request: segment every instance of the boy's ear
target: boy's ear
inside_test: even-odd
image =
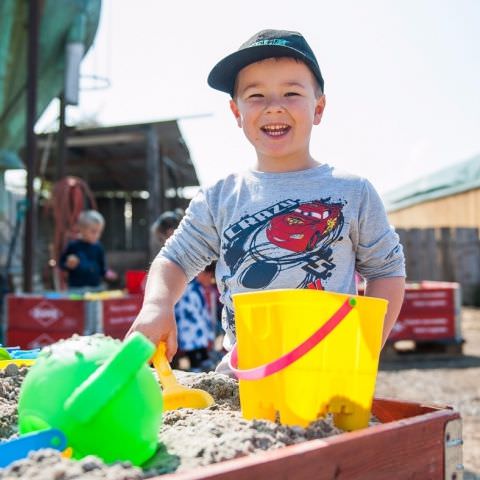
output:
[[[314,125],[318,125],[320,123],[326,103],[326,99],[325,95],[322,95],[322,96],[318,98],[316,103],[314,117],[313,123]]]
[[[234,100],[230,100],[230,108],[237,122],[237,124],[241,129],[242,125],[242,121],[240,112]]]

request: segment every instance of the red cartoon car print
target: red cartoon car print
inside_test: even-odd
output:
[[[282,248],[296,252],[310,251],[314,249],[320,240],[335,228],[341,216],[341,204],[326,204],[318,202],[313,202],[299,205],[295,210],[273,218],[267,228],[266,235],[270,242]]]

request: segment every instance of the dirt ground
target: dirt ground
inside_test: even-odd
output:
[[[164,447],[150,467],[143,471],[123,463],[107,466],[94,457],[88,457],[79,462],[63,458],[55,451],[41,451],[0,471],[0,479],[28,478],[43,480],[67,478],[72,479],[93,479],[104,478],[119,480],[138,480],[169,471],[188,470],[197,466],[255,453],[338,433],[329,418],[316,422],[306,429],[298,427],[285,427],[274,422],[260,421],[246,421],[240,417],[238,391],[235,381],[223,376],[211,374],[179,374],[183,383],[208,390],[215,397],[216,405],[205,410],[193,410],[185,409],[165,413],[163,426],[158,439]],[[462,330],[466,342],[463,356],[449,359],[430,355],[402,356],[401,360],[382,361],[377,383],[376,395],[403,400],[452,405],[461,412],[463,423],[465,480],[480,479],[480,309],[463,309]],[[13,368],[0,373],[0,440],[16,435],[16,403],[21,382],[26,369]]]

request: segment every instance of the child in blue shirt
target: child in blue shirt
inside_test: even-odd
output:
[[[68,288],[73,289],[83,288],[90,289],[96,289],[100,288],[103,279],[113,280],[117,277],[114,272],[107,270],[106,266],[104,249],[99,240],[103,231],[105,222],[103,217],[99,212],[92,210],[88,210],[80,213],[78,220],[79,238],[70,242],[62,253],[59,263],[60,268],[68,273]]]

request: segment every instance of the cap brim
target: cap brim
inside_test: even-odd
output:
[[[297,58],[305,62],[311,69],[317,79],[320,83],[324,82],[319,80],[316,71],[317,67],[301,52],[291,47],[276,45],[259,45],[234,52],[220,61],[214,66],[209,75],[207,81],[212,88],[228,93],[233,96],[235,81],[239,71],[243,68],[253,63],[267,58],[280,57],[288,57]]]

